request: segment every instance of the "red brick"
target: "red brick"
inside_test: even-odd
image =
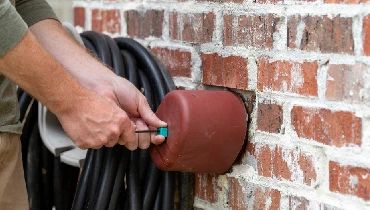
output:
[[[159,59],[164,65],[171,75],[173,77],[191,77],[191,54],[190,52],[182,51],[178,49],[172,49],[156,47],[152,49],[152,51]]]
[[[233,15],[229,14],[227,14],[223,16],[224,22],[224,29],[223,27],[224,34],[223,39],[224,45],[231,45],[234,39],[234,34],[233,19],[234,19]]]
[[[275,91],[295,93],[306,96],[317,96],[318,93],[317,76],[318,65],[317,62],[296,62],[280,60],[276,61],[270,61],[270,59],[266,57],[262,57],[258,59],[258,88],[260,91],[269,90]]]
[[[230,16],[232,15],[224,15],[224,38],[223,42],[225,46],[242,45],[248,47],[252,46],[253,47],[264,49],[271,49],[273,46],[273,33],[277,30],[276,26],[280,19],[270,14],[265,15],[258,15],[252,16],[242,15],[235,17]],[[236,27],[233,27],[232,22],[233,22],[233,18],[237,18],[237,23]]]
[[[265,104],[262,103],[258,104],[258,116],[257,120],[258,124],[258,128],[259,130],[268,132],[273,133],[279,133],[281,129],[281,127],[283,120],[283,114],[282,107],[278,105],[274,104]]]
[[[366,200],[370,200],[370,169],[363,168],[351,166],[344,166],[332,161],[329,164],[329,175],[330,181],[329,185],[330,191],[334,192],[338,192],[344,194],[348,194],[357,196]]]
[[[244,90],[248,88],[248,80],[247,59],[242,57],[237,56],[233,56],[223,57],[216,53],[212,54],[206,54],[202,53],[203,77],[203,83],[209,85],[213,85],[227,87],[231,88],[244,89]]]
[[[255,149],[255,144],[254,144],[247,140],[246,145],[244,149],[243,147],[244,151],[241,151],[241,153],[239,157],[235,163],[234,161],[234,165],[247,165],[252,166],[256,171],[257,169],[257,163],[255,155],[256,154]]]
[[[217,196],[216,192],[217,186],[216,181],[216,176],[208,174],[196,174],[195,177],[195,196],[200,199],[211,203],[215,203],[217,200]]]
[[[354,54],[354,44],[352,32],[352,18],[343,17],[337,16],[332,17],[326,16],[307,16],[303,17],[299,15],[288,17],[288,47],[293,49],[295,48],[307,51],[320,51],[324,53],[341,53]],[[300,23],[303,23],[304,25],[303,31],[298,32]],[[302,37],[297,37],[297,34],[302,34]],[[300,40],[296,40],[300,38]]]
[[[364,54],[368,56],[370,55],[370,15],[368,15],[363,18],[363,46]]]
[[[254,150],[254,154],[250,154],[256,158],[258,174],[267,177],[276,178],[279,180],[286,180],[299,183],[301,184],[305,184],[309,186],[313,185],[316,180],[317,176],[316,168],[314,164],[315,163],[312,156],[301,152],[298,148],[292,149],[283,148],[279,146],[257,145]]]
[[[170,12],[169,17],[169,24],[170,28],[169,31],[171,39],[177,40],[194,43],[204,43],[211,42],[213,36],[215,21],[215,15],[213,12],[207,13],[200,13],[190,14]]]
[[[259,186],[249,183],[243,184],[243,181],[237,179],[232,177],[231,176],[228,180],[229,189],[228,194],[228,202],[230,209],[235,210],[245,210],[250,209],[259,210],[261,209],[276,210],[280,209],[280,202],[281,196],[280,192],[274,189],[267,188]],[[253,199],[252,201],[249,199]]]
[[[271,210],[279,210],[280,208],[280,202],[281,196],[280,192],[274,189],[265,188],[261,187],[256,187],[254,194],[254,204],[253,209],[256,210],[264,209]]]
[[[93,9],[92,12],[92,30],[99,32],[107,32],[112,34],[119,33],[121,32],[121,28],[120,11],[116,9],[109,10]]]
[[[369,91],[364,87],[368,86],[367,82],[367,78],[365,76],[369,67],[365,65],[361,64],[350,65],[340,64],[333,64],[329,65],[326,94],[327,99],[331,100],[340,101],[360,102],[369,99],[364,97],[368,94],[365,94]]]
[[[135,38],[135,37],[140,38],[146,38],[152,36],[156,37],[160,37],[162,36],[162,32],[164,12],[161,10],[153,10],[141,11],[129,10],[131,11],[126,11],[124,14],[127,24],[127,32],[130,37]]]
[[[169,34],[170,38],[175,40],[178,39],[179,35],[178,33],[179,29],[178,17],[178,13],[173,12],[169,14]]]
[[[304,107],[294,106],[291,112],[291,116],[292,124],[296,131],[298,136],[303,138],[312,139],[316,141],[327,145],[339,147],[345,146],[356,145],[361,145],[361,139],[362,125],[361,118],[355,116],[355,114],[351,112],[339,111],[333,111],[321,108],[308,108]]]
[[[81,7],[75,7],[74,10],[74,26],[79,26],[83,28],[85,27],[85,8]]]
[[[229,177],[231,178],[228,178],[229,189],[228,196],[228,203],[232,210],[247,210],[247,204],[244,191],[242,186],[236,178],[235,178]]]

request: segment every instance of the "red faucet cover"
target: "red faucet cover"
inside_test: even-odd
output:
[[[163,144],[151,147],[150,153],[153,161],[160,169],[170,171],[196,172],[205,173],[216,173],[220,174],[226,172],[232,165],[239,153],[243,145],[246,136],[247,122],[247,114],[243,102],[239,96],[231,92],[227,91],[192,90],[176,90],[167,94],[162,101],[156,113],[158,117],[168,123],[168,136],[166,140]]]

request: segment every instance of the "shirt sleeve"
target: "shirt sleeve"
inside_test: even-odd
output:
[[[29,27],[38,22],[47,19],[54,19],[59,21],[56,15],[48,3],[44,0],[16,0],[16,10],[27,24]]]
[[[16,45],[23,37],[28,29],[26,24],[22,19],[15,9],[8,0],[0,0],[0,52],[0,56],[2,56]]]

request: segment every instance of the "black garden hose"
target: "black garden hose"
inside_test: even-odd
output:
[[[148,150],[137,150],[128,152],[128,160],[121,160],[122,153],[116,153],[112,150],[123,148],[118,145],[112,148],[104,148],[100,149],[95,153],[89,152],[86,158],[92,158],[94,167],[88,170],[86,163],[82,172],[80,182],[88,180],[87,193],[89,194],[89,198],[78,193],[85,192],[79,188],[84,188],[82,184],[78,185],[77,193],[75,197],[75,204],[72,209],[112,209],[116,206],[120,209],[130,209],[137,210],[154,208],[155,201],[159,194],[164,199],[158,201],[162,209],[174,209],[175,172],[163,172],[156,167],[150,159]],[[169,80],[158,65],[157,61],[147,50],[138,43],[131,39],[123,38],[118,38],[114,40],[107,36],[99,34],[95,32],[85,32],[80,35],[87,41],[86,47],[91,48],[91,52],[96,51],[96,56],[113,69],[118,76],[127,77],[147,98],[148,102],[153,109],[155,111],[166,93],[174,89],[175,86]],[[120,171],[116,170],[117,165],[127,165],[127,170],[125,174]],[[120,188],[117,184],[121,184],[121,196],[114,189]],[[100,166],[103,160],[99,151],[104,157],[105,163],[103,168]],[[80,197],[85,198],[84,205],[82,204]],[[122,176],[126,176],[126,182],[125,184]],[[106,150],[104,155],[102,151]],[[119,160],[124,162],[115,162]],[[89,157],[91,154],[94,158]]]
[[[26,167],[28,178],[26,184],[27,185],[29,200],[30,210],[37,210],[41,209],[41,160],[38,155],[41,153],[41,149],[42,141],[40,137],[38,126],[37,124],[33,124],[28,150],[27,159],[27,169]]]
[[[67,167],[61,163],[58,156],[50,163],[45,160],[49,155],[42,150],[42,167],[47,167],[48,177],[42,177],[42,194],[49,191],[49,198],[53,193],[55,198],[50,200],[58,210],[70,209],[77,210],[93,209],[100,210],[143,210],[155,209],[166,210],[175,209],[174,195],[177,186],[181,199],[176,209],[187,210],[193,209],[193,197],[194,175],[190,173],[180,173],[161,171],[152,161],[149,155],[149,150],[138,149],[130,152],[125,146],[117,145],[111,148],[104,147],[98,150],[89,149],[78,181],[76,192],[74,188],[78,172]],[[156,57],[150,51],[134,40],[126,38],[117,38],[113,39],[108,36],[94,32],[83,32],[81,36],[86,48],[114,71],[117,75],[127,79],[143,93],[153,111],[157,109],[164,96],[170,91],[176,88],[170,75]],[[21,104],[26,104],[29,99],[25,92],[19,89],[18,94]],[[50,202],[43,202],[42,209],[50,210]],[[35,115],[32,111],[37,113],[37,108],[32,108],[27,118]],[[29,129],[35,124],[33,119],[25,129]],[[68,195],[75,193],[72,208],[71,199]],[[24,131],[24,139],[29,139],[29,132]],[[51,177],[54,183],[53,187],[47,186],[50,181]],[[73,174],[70,177],[67,173]]]

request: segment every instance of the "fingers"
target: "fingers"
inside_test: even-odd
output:
[[[150,146],[151,138],[150,140],[151,136],[150,133],[136,133],[136,135],[138,143],[138,147],[142,149],[146,149]],[[148,130],[148,127],[146,123],[141,119],[136,119],[138,120],[135,120],[136,125],[136,129],[139,130]]]
[[[127,121],[126,119],[123,125],[122,133],[120,136],[119,140],[119,144],[124,145],[130,150],[134,150],[137,149],[138,145],[138,142],[135,135],[136,126],[129,118]]]
[[[152,141],[151,142],[156,145],[162,144],[165,140],[165,137],[161,135],[158,135],[152,134],[152,139],[151,137]]]
[[[129,150],[134,150],[138,147],[141,149],[148,149],[151,143],[158,145],[161,144],[165,140],[165,136],[156,135],[156,133],[135,133],[135,141],[129,142],[127,142],[122,136],[120,145],[121,144],[125,145]],[[143,119],[137,118],[131,118],[131,120],[135,123],[136,127],[136,130],[153,130],[156,128],[152,127],[148,128],[148,126]]]
[[[159,127],[166,127],[167,125],[168,124],[160,120],[151,109],[147,101],[144,96],[141,96],[139,97],[138,110],[141,117],[145,122],[151,126],[158,128]]]

